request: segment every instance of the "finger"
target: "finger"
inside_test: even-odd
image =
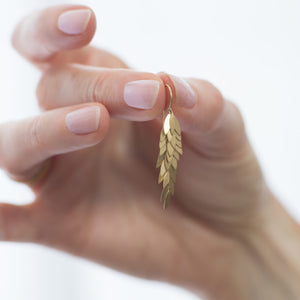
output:
[[[32,178],[45,160],[55,155],[69,152],[88,147],[97,144],[104,138],[109,126],[109,116],[105,107],[100,104],[87,104],[62,108],[43,113],[39,116],[20,121],[6,123],[0,126],[0,167],[4,169],[16,179],[25,181]]]
[[[74,50],[68,51],[63,51],[59,52],[52,57],[48,62],[53,65],[61,65],[70,63],[74,63],[99,67],[110,68],[129,68],[125,62],[115,55],[102,49],[99,49],[91,46],[87,46],[82,48]]]
[[[45,73],[38,86],[37,95],[41,108],[48,109],[82,103],[91,102],[100,102],[106,106],[111,116],[131,120],[141,121],[150,120],[160,116],[165,106],[165,89],[162,81],[159,76],[151,73],[134,71],[125,69],[94,68],[78,65],[68,65],[64,66],[56,66],[50,69]]]
[[[89,43],[93,37],[96,29],[96,19],[94,14],[91,9],[84,6],[72,5],[50,7],[40,11],[35,12],[28,16],[17,26],[12,38],[13,45],[19,53],[34,63],[48,62],[54,55],[60,51],[65,50],[81,48]]]

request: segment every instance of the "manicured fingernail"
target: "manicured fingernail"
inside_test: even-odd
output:
[[[176,92],[176,103],[181,106],[183,107],[190,108],[194,106],[196,102],[196,97],[195,93],[189,84],[182,78],[178,77],[174,75],[169,75],[174,84]]]
[[[82,108],[68,113],[65,120],[66,126],[68,130],[75,134],[81,135],[82,134],[87,134],[95,132],[98,130],[100,117],[100,108],[97,106],[90,106],[88,107]]]
[[[92,12],[88,9],[82,9],[78,10],[73,10],[67,11],[61,14],[58,20],[58,28],[63,32],[70,35],[76,35],[81,34],[85,31],[91,17]]]
[[[128,82],[125,86],[124,91],[124,99],[128,106],[141,109],[151,109],[154,105],[156,101],[160,86],[159,81],[155,80],[139,80],[135,81]]]

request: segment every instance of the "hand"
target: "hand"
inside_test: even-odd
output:
[[[259,291],[265,290],[264,296],[273,294],[276,271],[273,275],[267,263],[265,274],[256,260],[263,252],[259,245],[266,231],[271,237],[270,220],[277,213],[290,230],[298,232],[298,227],[286,216],[266,185],[257,160],[248,142],[241,116],[235,105],[224,99],[219,91],[210,83],[194,78],[181,79],[166,73],[155,74],[129,70],[124,62],[108,52],[88,46],[96,29],[95,16],[90,9],[80,6],[59,6],[34,13],[19,24],[13,37],[13,44],[18,51],[44,72],[36,93],[43,112],[34,118],[2,124],[0,128],[0,166],[17,180],[26,181],[35,177],[49,163],[46,174],[42,179],[28,182],[37,197],[32,204],[24,206],[0,205],[1,230],[5,240],[32,242],[54,247],[137,276],[171,282],[217,299],[253,299],[253,290],[257,291],[256,299],[272,299],[260,297]],[[165,82],[170,85],[175,96],[173,110],[182,127],[184,154],[179,163],[175,194],[166,212],[159,201],[161,188],[157,183],[158,173],[155,169],[162,112],[167,107],[168,97],[164,86]]]

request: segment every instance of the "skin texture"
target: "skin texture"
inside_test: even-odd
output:
[[[12,41],[18,52],[42,70],[42,77],[37,90],[37,96],[43,112],[39,116],[21,121],[2,124],[0,128],[0,166],[14,178],[23,181],[30,180],[49,162],[49,167],[43,179],[28,183],[36,195],[35,202],[26,206],[0,205],[0,233],[6,241],[32,242],[54,247],[136,276],[169,282],[186,288],[208,299],[296,299],[299,294],[296,278],[300,275],[299,259],[294,259],[299,249],[299,227],[284,211],[266,185],[260,167],[248,141],[241,115],[235,105],[224,99],[219,91],[208,82],[194,78],[185,78],[196,94],[197,102],[191,109],[178,104],[185,102],[176,95],[176,85],[168,73],[154,74],[129,70],[122,60],[105,51],[88,46],[97,27],[93,13],[85,31],[79,35],[66,35],[57,28],[58,17],[63,11],[86,8],[82,6],[52,7],[27,17],[17,26]],[[182,127],[184,154],[180,161],[175,194],[168,209],[164,212],[159,201],[161,187],[157,183],[158,172],[155,168],[160,130],[162,125],[161,116],[170,101],[163,84],[169,83],[174,93],[173,110]],[[141,79],[152,79],[161,82],[157,100],[152,110],[141,110],[128,107],[123,98],[124,84]],[[100,125],[97,132],[86,135],[74,135],[65,128],[64,119],[68,112],[91,105],[98,105],[101,112]],[[273,224],[274,216],[278,222]]]

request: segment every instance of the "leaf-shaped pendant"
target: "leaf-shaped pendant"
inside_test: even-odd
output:
[[[159,183],[163,182],[163,189],[161,195],[160,201],[163,201],[163,208],[166,209],[169,204],[171,198],[174,194],[175,183],[176,179],[177,170],[179,157],[183,154],[182,150],[181,133],[181,129],[179,123],[174,114],[171,108],[172,102],[172,92],[170,87],[166,85],[169,89],[171,98],[167,116],[164,120],[162,129],[160,135],[159,150],[159,155],[157,161],[156,167],[159,168],[160,166],[160,172],[158,182]]]

